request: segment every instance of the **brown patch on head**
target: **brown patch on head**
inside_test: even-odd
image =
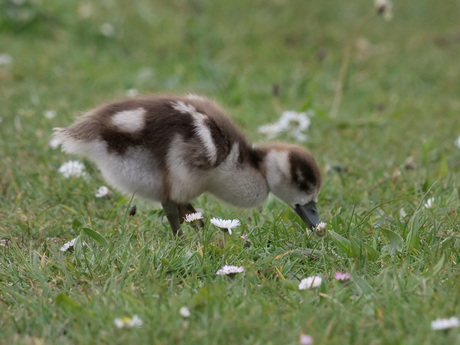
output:
[[[294,184],[298,185],[298,188],[308,193],[310,193],[314,191],[319,192],[322,182],[320,170],[313,156],[306,150],[300,147],[293,145],[289,147],[289,160],[291,164],[291,178]]]

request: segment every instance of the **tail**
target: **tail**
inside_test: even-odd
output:
[[[68,138],[68,134],[66,132],[67,128],[64,128],[56,127],[54,128],[53,129],[53,138],[59,141],[60,145],[61,144]]]
[[[81,140],[72,136],[72,131],[68,130],[72,127],[66,128],[54,128],[53,130],[54,132],[53,137],[58,141],[61,146],[62,151],[67,153],[74,154],[82,156],[88,156],[88,142],[84,140]]]
[[[53,139],[54,139],[59,142],[59,145],[61,145],[63,150],[64,151],[65,151],[63,145],[69,138],[69,136],[66,132],[66,128],[62,128],[56,127],[57,128],[53,128]]]

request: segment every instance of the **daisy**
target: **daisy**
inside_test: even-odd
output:
[[[12,59],[11,55],[4,53],[5,54],[0,54],[0,66],[3,65],[7,65],[11,63],[12,63],[13,59]]]
[[[327,223],[323,222],[321,222],[315,227],[314,231],[317,236],[322,237],[326,235],[326,229]]]
[[[460,136],[456,139],[455,144],[455,146],[460,149]]]
[[[100,198],[108,196],[110,192],[108,188],[109,187],[104,186],[100,186],[102,187],[99,187],[95,195],[95,197]]]
[[[287,132],[290,136],[297,140],[302,142],[306,140],[307,136],[302,132],[309,128],[310,124],[310,117],[312,114],[312,112],[304,112],[300,113],[293,111],[284,111],[281,116],[277,122],[265,125],[258,128],[259,133],[266,135],[268,139],[272,139],[278,136],[283,132]]]
[[[285,130],[294,129],[299,131],[303,131],[307,129],[310,125],[310,120],[308,114],[305,112],[300,113],[293,111],[284,111],[281,116],[278,122]]]
[[[108,23],[103,23],[100,27],[100,31],[104,36],[109,37],[114,37],[115,35],[115,29],[112,24]]]
[[[299,345],[313,345],[313,337],[309,335],[302,333],[300,334]]]
[[[424,205],[424,208],[430,208],[432,207],[434,202],[434,198],[429,198]]]
[[[303,290],[320,287],[322,282],[322,278],[319,276],[313,276],[309,277],[302,279],[299,285],[299,290]]]
[[[232,233],[232,229],[240,225],[240,221],[236,219],[230,220],[225,220],[217,218],[212,218],[211,221],[212,224],[222,229],[227,229],[228,232],[231,236]]]
[[[59,147],[60,143],[60,141],[56,138],[52,138],[49,142],[48,144],[50,148],[55,149]]]
[[[305,142],[307,139],[308,138],[307,135],[297,130],[293,132],[292,131],[291,135],[296,141],[301,142]]]
[[[343,273],[339,272],[335,272],[334,277],[337,280],[341,282],[343,282],[348,281],[351,277],[350,273],[347,272]]]
[[[185,218],[183,219],[187,222],[191,222],[202,219],[202,212],[195,212],[197,213],[186,214]]]
[[[382,15],[384,19],[384,20],[389,21],[393,18],[393,13],[392,9],[393,5],[389,0],[375,0],[374,4],[378,14]]]
[[[54,110],[46,110],[44,113],[44,117],[48,119],[53,119],[56,115],[56,111]]]
[[[78,12],[79,18],[84,19],[90,18],[92,16],[93,10],[92,5],[88,3],[83,3],[78,6]]]
[[[456,317],[452,317],[448,319],[437,319],[431,322],[431,328],[434,330],[446,330],[454,328],[459,327],[460,325],[459,319]]]
[[[126,95],[129,97],[136,97],[139,93],[140,92],[136,89],[132,88],[126,91]]]
[[[191,314],[189,309],[185,306],[180,308],[179,312],[181,316],[181,317],[185,318],[189,318]]]
[[[128,317],[116,318],[114,321],[115,326],[120,329],[124,328],[128,328],[141,327],[143,323],[139,316],[135,315],[132,318]]]
[[[225,265],[215,273],[218,275],[226,275],[233,276],[239,273],[243,273],[245,271],[244,267],[233,266],[227,265]]]
[[[60,249],[60,251],[65,252],[71,249],[73,249],[74,246],[77,239],[78,238],[75,238],[70,241],[64,244]]]
[[[285,130],[281,125],[277,123],[272,123],[274,124],[269,124],[263,125],[258,128],[259,133],[266,135],[267,139],[272,139],[276,138],[279,134]]]
[[[85,171],[84,172],[85,167],[84,164],[78,161],[69,161],[65,163],[59,168],[59,172],[65,177],[63,178],[78,177],[86,177],[87,175]]]

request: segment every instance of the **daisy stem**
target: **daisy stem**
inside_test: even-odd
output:
[[[374,8],[369,14],[364,17],[357,27],[348,41],[345,50],[340,71],[339,78],[335,91],[330,116],[332,119],[336,118],[340,105],[342,99],[343,91],[343,86],[350,60],[353,46],[358,36],[362,30],[365,25],[373,18],[378,15]]]

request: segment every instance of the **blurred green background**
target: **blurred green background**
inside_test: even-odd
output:
[[[458,287],[460,147],[455,146],[460,134],[460,0],[395,1],[392,21],[376,16],[357,32],[361,20],[376,12],[372,1],[269,0],[123,1],[0,0],[0,237],[11,244],[1,249],[0,279],[0,332],[9,342],[33,344],[70,343],[172,343],[297,344],[300,331],[312,334],[318,344],[447,344],[458,343],[458,333],[433,333],[428,322],[438,317],[459,316],[460,294]],[[49,147],[53,127],[69,126],[83,112],[107,101],[137,94],[191,92],[206,95],[224,106],[251,141],[265,141],[257,127],[275,121],[283,110],[314,111],[305,145],[314,154],[325,176],[319,203],[322,218],[339,237],[306,238],[294,215],[275,200],[259,211],[239,211],[201,196],[197,205],[213,215],[244,219],[243,231],[251,233],[253,246],[241,252],[237,237],[226,248],[210,247],[198,256],[192,231],[184,242],[172,238],[162,215],[140,202],[139,221],[123,221],[127,200],[117,193],[110,200],[94,200],[94,191],[104,182],[93,165],[86,164],[92,179],[63,179],[57,170],[69,157]],[[281,277],[294,281],[312,273],[332,277],[335,270],[354,272],[356,286],[341,289],[330,281],[322,295],[302,295],[281,285]],[[93,247],[89,256],[94,271],[88,272],[83,251],[67,257],[60,256],[59,246],[78,235],[84,225],[98,231],[110,241],[109,250]],[[215,279],[214,272],[226,261],[240,262],[248,268],[247,281],[232,285]],[[120,311],[140,314],[147,326],[132,333],[114,333],[112,320]],[[343,85],[343,95],[337,117],[331,118],[330,113],[347,45],[352,49]],[[320,261],[285,254],[280,265],[273,257],[303,246],[320,250]],[[196,319],[183,331],[176,311],[189,302]],[[395,234],[390,240],[376,230],[380,226]],[[350,249],[354,243],[370,252],[364,255]],[[433,196],[434,208],[424,209],[422,205]],[[153,295],[163,296],[160,307]],[[190,250],[197,265],[190,265]],[[387,245],[394,245],[390,256]]]

